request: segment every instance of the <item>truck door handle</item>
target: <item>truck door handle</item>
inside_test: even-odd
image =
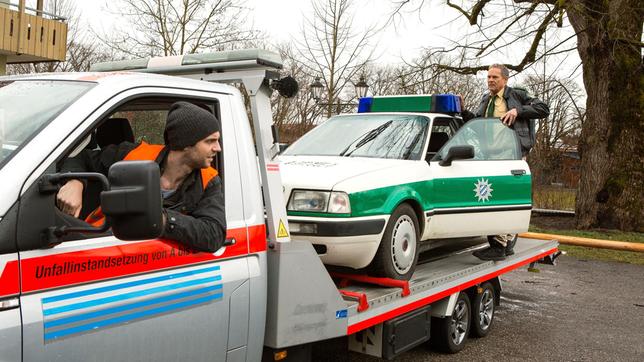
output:
[[[236,244],[236,240],[233,236],[233,238],[228,238],[224,240],[223,246],[231,246]]]
[[[517,169],[515,170],[511,170],[512,175],[517,176],[521,176],[526,174],[526,171],[523,169]]]

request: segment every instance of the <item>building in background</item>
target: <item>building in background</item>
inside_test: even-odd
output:
[[[57,15],[43,11],[44,0],[38,0],[36,9],[25,7],[25,0],[20,0],[17,5],[8,0],[0,0],[0,75],[4,75],[6,71],[6,64],[34,62],[64,61],[66,57],[67,27],[66,19]]]

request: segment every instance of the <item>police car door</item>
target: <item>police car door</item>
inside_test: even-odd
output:
[[[26,190],[18,223],[21,274],[24,360],[33,361],[162,361],[245,360],[245,348],[248,332],[247,317],[249,305],[247,232],[241,207],[235,204],[242,198],[235,139],[232,135],[232,117],[229,107],[218,107],[228,95],[184,90],[174,91],[170,88],[139,88],[125,92],[103,104],[61,143],[25,184]],[[54,221],[42,222],[53,216],[54,194],[38,192],[38,182],[42,175],[54,172],[56,161],[68,154],[71,149],[80,147],[98,121],[113,113],[114,109],[151,94],[155,97],[198,101],[218,108],[222,122],[223,174],[229,239],[235,239],[235,244],[221,249],[215,253],[192,252],[178,243],[161,240],[121,241],[111,236],[95,237],[63,242],[46,249],[29,250],[27,246],[42,233],[32,232]],[[74,117],[74,113],[65,112],[60,117]],[[55,127],[61,120],[57,119],[48,127]]]
[[[433,179],[432,191],[430,197],[433,208],[430,212],[429,234],[433,238],[460,237],[522,232],[528,229],[531,206],[531,178],[527,163],[521,159],[519,141],[514,131],[501,123],[498,119],[475,119],[466,123],[442,148],[430,163],[431,174]],[[440,160],[445,158],[450,148],[456,146],[472,146],[474,150],[474,158],[455,160],[449,165],[440,166]]]

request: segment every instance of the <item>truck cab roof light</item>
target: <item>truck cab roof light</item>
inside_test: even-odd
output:
[[[225,51],[202,54],[189,54],[176,56],[158,57],[119,61],[98,63],[91,66],[90,71],[104,72],[113,71],[128,71],[151,72],[158,72],[162,70],[166,73],[180,73],[188,69],[192,70],[197,69],[206,69],[210,71],[214,71],[238,69],[255,68],[259,65],[271,69],[282,69],[283,65],[282,60],[279,54],[270,51],[259,49],[246,49],[242,50]]]

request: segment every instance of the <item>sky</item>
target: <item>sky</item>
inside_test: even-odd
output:
[[[473,29],[463,24],[462,16],[454,10],[445,6],[442,0],[425,1],[425,6],[421,12],[415,11],[410,7],[392,24],[378,33],[375,39],[378,57],[373,63],[380,64],[394,64],[412,60],[420,55],[423,47],[439,47],[450,48],[453,40],[462,39],[465,33]],[[246,0],[246,6],[250,9],[251,21],[255,28],[265,32],[269,41],[283,43],[291,42],[300,35],[304,18],[312,13],[311,0]],[[383,25],[392,14],[391,1],[383,0],[354,0],[354,25],[358,30],[367,28],[372,25]],[[82,13],[83,20],[102,29],[109,29],[112,21],[104,12],[106,0],[76,0],[76,6]],[[576,79],[581,86],[580,70],[575,67],[579,62],[575,51],[572,55],[553,57],[547,64],[547,73],[558,72],[562,77]],[[488,64],[499,62],[507,62],[518,63],[518,59],[509,59],[517,54],[498,53],[490,57],[481,59],[481,63]],[[528,73],[541,72],[544,66],[540,65]],[[477,76],[483,80],[486,72],[480,72]]]
[[[416,14],[408,14],[404,22],[398,21],[394,26],[390,26],[376,37],[381,62],[392,63],[400,62],[401,58],[409,58],[420,53],[421,48],[430,44],[446,43],[439,34],[433,28],[437,27],[441,18],[445,15],[444,7],[434,6],[435,10],[429,12],[425,11],[422,18]],[[312,11],[311,2],[304,0],[246,0],[246,6],[250,9],[251,19],[256,28],[263,31],[268,35],[268,39],[283,43],[291,41],[301,32],[304,17],[309,15]],[[382,25],[391,14],[390,2],[382,0],[356,0],[355,5],[356,16],[353,22],[357,29],[366,28],[373,24]],[[105,7],[105,1],[97,0],[87,1],[77,0],[76,5],[85,19],[104,28],[109,28],[110,20],[103,15]],[[456,18],[456,13],[451,15]]]

